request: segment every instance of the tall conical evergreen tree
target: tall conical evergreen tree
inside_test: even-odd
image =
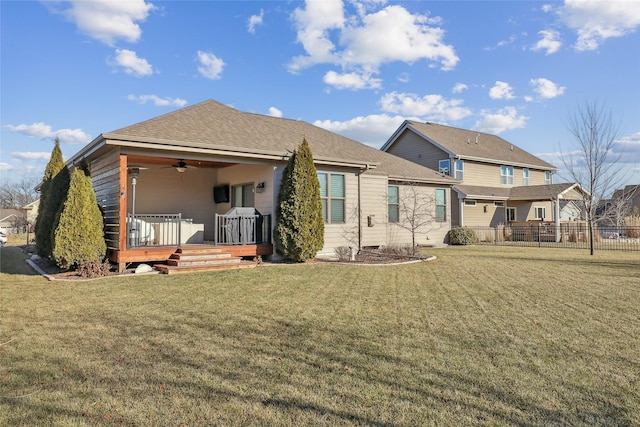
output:
[[[322,205],[320,195],[320,187],[312,154],[308,143],[305,138],[300,146],[293,152],[283,173],[276,211],[276,224],[274,232],[274,237],[277,251],[282,255],[297,262],[302,262],[314,258],[324,244],[324,221],[322,215]]]
[[[66,196],[69,183],[69,173],[63,158],[58,139],[56,139],[49,163],[47,164],[41,187],[41,193],[37,219],[35,227],[36,252],[42,257],[50,257],[52,252],[53,242],[53,236],[56,226],[57,214]]]
[[[67,197],[58,216],[58,224],[54,234],[54,238],[52,254],[54,259],[59,266],[65,268],[79,266],[85,263],[94,261],[101,262],[106,254],[106,245],[103,232],[103,220],[92,184],[91,178],[85,174],[81,168],[75,168],[72,174]]]

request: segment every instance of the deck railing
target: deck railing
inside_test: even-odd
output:
[[[583,222],[571,223],[562,223],[558,226],[547,223],[533,223],[526,225],[521,223],[517,225],[499,225],[495,227],[467,227],[474,230],[477,236],[479,244],[514,246],[552,247],[582,249],[590,249],[590,238],[587,224]],[[595,249],[604,250],[640,251],[640,227],[607,227],[598,225],[594,227],[593,238]]]
[[[127,247],[156,246],[179,246],[181,239],[181,229],[180,225],[182,222],[181,212],[176,214],[137,214],[134,216],[127,214]]]
[[[215,214],[215,245],[239,245],[271,243],[271,215],[233,215]]]

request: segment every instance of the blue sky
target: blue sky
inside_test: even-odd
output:
[[[570,153],[576,145],[567,128],[568,119],[581,105],[597,102],[612,114],[620,132],[613,156],[619,155],[624,183],[640,183],[640,1],[567,1],[561,2],[525,1],[313,1],[81,1],[0,1],[1,47],[0,175],[3,182],[41,177],[57,136],[66,159],[97,136],[210,98],[245,111],[303,120],[379,148],[403,121],[408,118],[494,133],[562,168],[557,152]],[[556,182],[569,180],[562,171]]]

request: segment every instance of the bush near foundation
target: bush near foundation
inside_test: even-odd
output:
[[[453,228],[449,231],[449,243],[452,245],[469,245],[474,244],[478,242],[478,238],[475,231],[473,229],[466,227],[459,227]]]

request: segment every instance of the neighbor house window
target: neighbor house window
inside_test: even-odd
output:
[[[399,186],[388,186],[388,223],[399,223]]]
[[[546,208],[544,207],[535,207],[534,210],[535,219],[538,220],[544,220],[546,215]]]
[[[525,168],[524,170],[523,168],[523,186],[528,186],[529,184],[529,169]]]
[[[444,160],[440,160],[439,163],[439,172],[446,175],[450,175],[450,160],[448,159]]]
[[[511,166],[501,166],[501,184],[504,185],[513,185],[514,175],[514,168]]]
[[[495,201],[494,204],[495,207],[504,207],[505,205],[506,204],[502,201]]]
[[[345,176],[342,174],[322,173],[318,173],[318,177],[320,184],[320,193],[322,204],[322,212],[325,223],[345,223]]]
[[[455,176],[454,174],[455,179],[463,181],[464,177],[464,163],[462,160],[458,160],[454,162],[455,168]]]
[[[516,208],[512,207],[507,207],[505,210],[506,220],[507,222],[511,222],[516,220]]]
[[[476,206],[476,200],[465,200],[464,203],[465,206]]]
[[[548,171],[546,171],[545,174],[545,184],[552,184],[552,173]]]
[[[446,222],[446,191],[443,189],[435,189],[436,213],[436,222]]]

